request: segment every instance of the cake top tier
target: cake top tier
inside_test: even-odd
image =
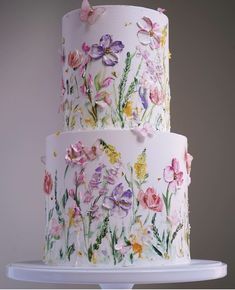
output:
[[[64,114],[64,130],[93,129],[146,127],[162,131],[170,131],[170,120],[169,59],[168,36],[168,19],[159,8],[159,11],[146,8],[131,6],[117,5],[99,6],[91,7],[87,1],[83,1],[82,8],[70,12],[63,17],[62,33],[63,33],[62,55],[63,69],[61,110]]]

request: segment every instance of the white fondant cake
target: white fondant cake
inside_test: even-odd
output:
[[[63,17],[63,72],[62,91],[63,97],[61,108],[64,114],[64,128],[66,132],[59,132],[47,138],[46,149],[46,167],[44,179],[44,189],[46,200],[45,263],[80,267],[108,266],[122,267],[127,266],[156,266],[189,263],[190,259],[189,239],[190,227],[188,217],[188,193],[192,156],[188,153],[186,137],[168,132],[170,128],[170,119],[169,106],[170,100],[168,63],[169,59],[168,42],[168,19],[162,12],[144,8],[129,6],[106,6],[92,7],[84,0],[82,9],[73,11]]]

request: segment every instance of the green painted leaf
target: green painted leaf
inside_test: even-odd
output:
[[[133,263],[133,259],[134,257],[132,252],[130,255],[130,260],[132,265]]]
[[[93,245],[91,244],[88,250],[88,259],[91,263],[92,260],[93,254]]]
[[[67,172],[69,168],[69,166],[68,164],[65,170],[64,176],[64,180],[65,179]]]
[[[160,256],[162,257],[163,256],[161,252],[157,249],[158,248],[153,245],[152,246],[153,250]]]
[[[151,221],[152,225],[156,224],[155,223],[156,217],[156,213],[154,213],[154,214]]]
[[[178,232],[183,228],[183,224],[181,222],[177,227],[175,231],[172,236],[171,243],[172,244],[177,235]]]
[[[48,217],[48,221],[49,223],[53,215],[54,209],[53,207],[49,212]]]
[[[95,76],[94,80],[94,84],[97,92],[100,91],[101,87],[100,82],[101,74],[99,73]]]
[[[60,259],[63,259],[64,254],[62,249],[61,248],[59,253],[60,255]]]
[[[62,198],[62,205],[65,210],[66,204],[67,202],[69,197],[67,189],[66,190]]]
[[[131,246],[131,242],[126,238],[128,237],[124,237],[124,239],[126,246]]]
[[[69,260],[70,262],[71,255],[74,253],[75,249],[75,245],[73,244],[69,246],[67,250],[68,261]]]

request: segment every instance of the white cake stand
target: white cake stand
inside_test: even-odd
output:
[[[40,261],[14,263],[7,266],[7,276],[12,279],[24,281],[47,283],[80,284],[99,284],[102,289],[132,289],[135,284],[148,284],[169,283],[188,282],[208,280],[217,279],[226,276],[227,272],[227,265],[221,262],[205,260],[192,260],[189,265],[142,268],[138,267],[132,268],[79,268],[56,266],[49,266]]]

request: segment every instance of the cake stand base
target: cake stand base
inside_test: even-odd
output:
[[[79,268],[60,266],[49,266],[40,261],[30,262],[14,263],[7,266],[7,276],[12,279],[23,281],[46,283],[71,284],[99,284],[102,289],[132,289],[135,284],[152,284],[171,283],[188,282],[210,280],[224,277],[227,273],[227,265],[221,262],[205,260],[192,260],[190,264],[184,265],[158,267],[144,268],[145,267],[121,268]]]

